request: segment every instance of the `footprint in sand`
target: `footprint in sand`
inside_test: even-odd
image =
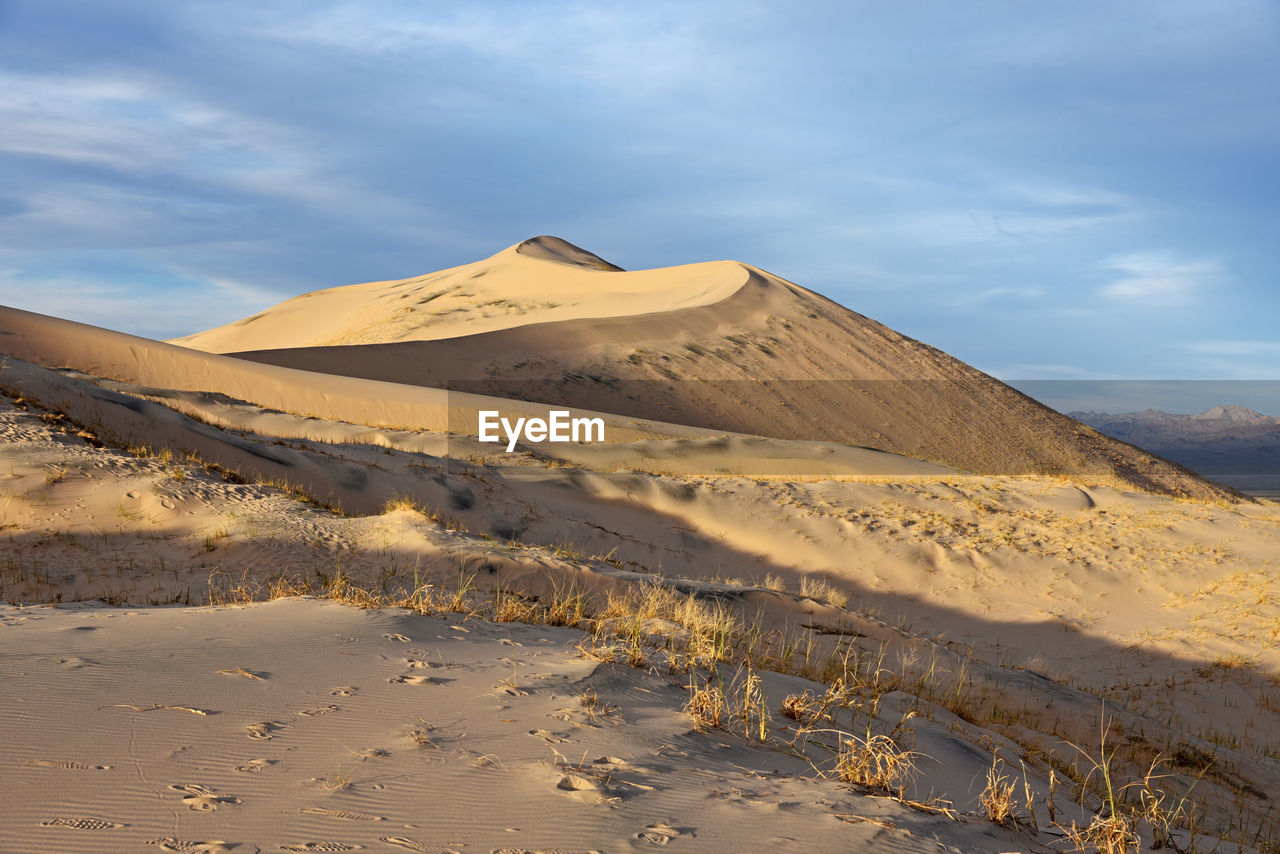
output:
[[[339,820],[356,822],[367,821],[385,821],[384,817],[352,811],[347,811],[316,807],[300,808],[300,814],[323,816]]]
[[[238,676],[259,681],[263,681],[267,678],[265,674],[252,672],[241,667],[232,667],[219,670],[219,674],[230,676]]]
[[[406,643],[411,642],[411,638],[399,633],[387,633],[382,635],[384,639],[397,642]]]
[[[221,804],[240,804],[240,799],[221,793],[208,787],[196,784],[176,784],[168,787],[173,790],[185,793],[182,799],[189,809],[197,811],[209,811],[216,810]]]
[[[330,692],[332,696],[336,696],[349,697],[354,695],[358,690],[358,688],[350,686],[336,686]]]
[[[226,854],[234,849],[240,849],[240,845],[225,842],[221,840],[193,841],[180,840],[174,837],[163,837],[155,839],[148,840],[148,844],[157,845],[162,851],[177,852],[187,852],[187,854]],[[252,847],[251,852],[259,850]]]
[[[562,775],[556,787],[560,791],[566,792],[577,799],[586,803],[614,803],[620,801],[619,797],[611,795],[600,781],[585,775],[572,772]]]
[[[234,770],[245,773],[256,773],[276,763],[279,760],[271,760],[260,758],[254,758],[247,761],[240,765],[236,766]]]
[[[361,850],[364,846],[335,842],[323,841],[319,842],[309,842],[281,845],[279,850],[291,852],[335,852],[333,853]]]
[[[604,767],[605,770],[612,770],[625,767],[629,767],[631,763],[624,759],[617,757],[605,755],[592,761],[592,765]]]
[[[112,767],[108,765],[90,765],[73,761],[59,760],[35,759],[28,760],[25,764],[29,767],[51,768],[63,770],[84,771],[103,771],[108,770]]]
[[[664,845],[681,836],[697,836],[692,828],[684,828],[660,823],[650,825],[644,830],[637,834],[636,838],[644,842],[655,845]]]
[[[287,725],[274,721],[264,721],[248,724],[245,729],[250,739],[268,740],[274,737],[272,733],[284,728]]]
[[[127,826],[124,824],[96,818],[56,818],[40,822],[40,826],[66,828],[82,830],[104,830],[121,828]]]
[[[387,680],[391,683],[396,684],[425,685],[443,684],[453,680],[448,680],[439,678],[420,675],[403,675]]]
[[[299,711],[297,715],[311,717],[324,715],[334,711],[338,711],[340,707],[332,704],[317,707],[307,710]]]
[[[456,849],[431,845],[403,836],[390,836],[379,839],[381,841],[397,847],[422,854],[462,854]]]

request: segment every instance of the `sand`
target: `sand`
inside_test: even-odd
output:
[[[0,757],[0,850],[166,850],[646,850],[1048,851],[1070,849],[1048,813],[1050,771],[1085,777],[1105,717],[1118,780],[1135,781],[1158,755],[1167,789],[1204,800],[1201,839],[1219,837],[1222,851],[1261,850],[1276,840],[1280,718],[1280,506],[1195,487],[1206,501],[1143,490],[1111,465],[1069,474],[990,473],[815,436],[786,439],[706,426],[582,408],[608,420],[608,442],[581,446],[524,445],[513,455],[478,440],[469,426],[480,408],[533,413],[547,407],[488,395],[327,374],[323,348],[308,371],[239,359],[0,308],[0,535],[4,536],[0,621],[0,722],[9,746]],[[623,273],[582,251],[544,239],[414,285],[454,288],[413,313],[419,325],[402,329],[378,320],[397,283],[337,290],[349,319],[388,346],[417,346],[432,305],[448,299],[449,346],[487,335],[543,336],[557,324],[612,321],[687,335],[686,314],[737,324],[732,304],[760,272],[739,276],[727,261],[695,268],[704,286],[688,289],[689,271]],[[640,667],[591,655],[591,630],[628,632],[626,619],[583,620],[577,628],[495,622],[502,601],[545,605],[572,589],[593,603],[658,586],[737,616],[768,638],[796,637],[812,661],[777,658],[763,676],[766,741],[740,720],[700,732],[685,706],[706,668],[675,667],[670,649],[693,631],[664,617],[639,619]],[[833,730],[890,736],[916,751],[917,774],[899,790],[841,782],[832,763]],[[853,661],[856,703],[798,743],[798,722],[780,713],[787,696],[822,695],[838,661]],[[1033,802],[1013,828],[996,826],[978,803],[995,752]],[[416,589],[444,590],[469,583],[467,613],[433,616],[394,607],[360,611],[353,589],[394,600]],[[532,300],[547,280],[505,290],[531,264],[555,270],[559,306],[494,316],[483,303],[501,292]],[[1102,803],[1061,781],[1054,796],[1057,824],[1089,823]],[[715,676],[738,692],[747,676],[738,663],[721,662]],[[582,282],[640,276],[612,296]],[[228,329],[187,343],[240,347]],[[285,323],[294,329],[308,309],[295,300]],[[339,326],[314,328],[311,341],[333,341]],[[910,807],[938,796],[947,813]]]
[[[545,402],[743,434],[871,447],[978,473],[1110,475],[1149,490],[1214,499],[1230,491],[1207,484],[1183,468],[1101,435],[953,358],[767,271],[732,261],[632,272],[583,261],[584,250],[546,236],[513,246],[484,261],[419,279],[329,289],[297,298],[245,320],[178,342],[265,363],[347,376]],[[527,293],[554,293],[549,307],[520,300],[478,320],[502,294]],[[359,334],[330,334],[333,319],[359,316]],[[351,314],[351,301],[380,307],[373,316]],[[287,330],[327,330],[305,344]],[[462,305],[440,306],[442,292]]]
[[[439,619],[297,599],[247,607],[134,609],[0,609],[0,662],[7,689],[0,704],[8,744],[0,777],[6,850],[391,851],[588,851],[761,849],[799,851],[869,850],[951,852],[1022,847],[1026,842],[983,821],[954,822],[812,777],[802,759],[742,740],[698,733],[679,710],[687,695],[676,678],[584,660],[572,650],[581,633],[564,629]],[[954,742],[960,762],[953,773],[979,775],[983,769]],[[586,692],[598,698],[600,712],[583,707]]]

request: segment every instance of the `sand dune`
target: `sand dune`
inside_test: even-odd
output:
[[[0,721],[11,748],[0,755],[0,845],[19,850],[541,851],[692,850],[1064,851],[1069,829],[1106,813],[1090,763],[1105,730],[1115,779],[1135,801],[1163,791],[1165,808],[1192,793],[1202,849],[1266,852],[1280,842],[1273,803],[1280,795],[1278,504],[1237,502],[1162,461],[1092,434],[953,359],[757,269],[729,262],[628,274],[560,240],[541,238],[436,277],[319,292],[177,346],[0,308],[0,600]],[[540,415],[551,400],[607,419],[605,443],[521,446],[509,454],[475,436],[479,409]],[[873,783],[849,766],[872,743],[911,753],[915,774]],[[1018,785],[1013,819],[994,822],[980,798],[992,763]],[[192,350],[264,345],[272,335],[289,348],[252,354],[296,367]],[[711,723],[712,690],[722,691],[724,717]],[[1158,828],[1138,822],[1145,846]]]
[[[353,425],[329,424],[337,445],[295,435],[316,420],[265,412],[258,416],[276,438],[214,428],[130,395],[12,361],[4,369],[33,398],[77,413],[79,396],[94,402],[104,435],[128,413],[173,451],[139,457],[91,445],[58,415],[5,407],[2,509],[11,537],[2,595],[11,601],[86,600],[198,603],[207,595],[244,586],[261,591],[281,574],[321,584],[342,577],[373,590],[456,584],[460,571],[476,578],[482,591],[514,590],[543,599],[571,586],[601,594],[654,579],[722,601],[772,630],[807,625],[818,648],[857,636],[859,655],[887,654],[893,667],[930,672],[972,701],[970,744],[1014,736],[1010,756],[1034,748],[1072,753],[1059,739],[1089,744],[1105,696],[1109,719],[1162,749],[1216,758],[1219,778],[1197,784],[1202,795],[1227,805],[1241,786],[1267,793],[1277,778],[1267,739],[1280,722],[1262,701],[1280,664],[1274,657],[1274,562],[1280,539],[1273,507],[1198,504],[1061,479],[935,476],[781,481],[591,470],[589,461],[571,469],[526,456],[502,464],[443,459],[415,445],[415,433],[378,430],[360,437]],[[351,517],[299,502],[267,484],[226,482],[218,469],[203,470],[205,455],[279,481],[306,482],[323,499],[339,499]],[[963,763],[921,734],[931,771],[920,779],[921,793],[973,798],[972,780],[957,778]],[[598,453],[653,454],[652,441],[603,448]],[[190,462],[180,452],[202,437],[211,442]],[[878,726],[892,730],[896,719],[888,707]],[[103,406],[97,395],[135,401]],[[1198,769],[1181,768],[1184,785]]]
[[[410,299],[429,286],[420,279],[329,289],[290,301],[245,321],[178,340],[185,345],[227,352],[252,361],[336,374],[546,402],[745,434],[861,445],[980,473],[1017,474],[1111,474],[1146,489],[1207,498],[1231,493],[1167,461],[1106,437],[1026,397],[966,364],[763,270],[732,261],[629,273],[581,260],[587,253],[552,237],[515,246],[477,264],[444,272],[433,282],[465,304],[448,310],[370,314],[362,307],[373,292],[380,307],[402,292]],[[555,294],[552,308],[520,302],[503,309],[501,317],[476,318],[492,294],[527,294],[531,282]],[[305,346],[287,329],[324,329],[326,333]],[[348,318],[359,334],[328,331]]]
[[[596,273],[620,273],[621,269],[556,237],[538,237],[509,248],[485,260],[410,279],[338,287],[308,293],[226,326],[176,339],[170,343],[219,354],[251,349],[250,342],[270,342],[276,348],[435,340],[554,321],[625,316],[677,310],[719,303],[741,288],[750,272],[740,265],[728,262],[694,264],[669,270],[644,271],[601,279]]]

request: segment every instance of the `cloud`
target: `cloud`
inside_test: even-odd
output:
[[[1116,212],[1135,208],[1139,204],[1133,196],[1113,190],[1092,186],[1080,186],[1016,181],[1003,188],[1004,193],[1014,199],[1019,199],[1036,206],[1052,208],[1077,208]]]
[[[713,87],[729,77],[721,72],[726,66],[739,64],[733,54],[706,49],[716,37],[717,15],[662,3],[595,7],[590,4],[573,4],[549,10],[542,4],[518,4],[492,8],[479,3],[437,7],[428,14],[411,5],[383,2],[343,3],[302,7],[285,14],[272,14],[254,33],[258,37],[300,47],[372,58],[386,62],[410,61],[435,66],[475,63],[521,69],[521,82],[554,80],[560,85],[572,80],[626,101],[641,100],[695,84],[697,88]]]
[[[1266,275],[1276,262],[1262,227],[1280,126],[1269,105],[1274,83],[1274,2],[1243,0],[1226,15],[1190,0],[1137,0],[1132,8],[1088,0],[1089,15],[1042,9],[1014,11],[993,0],[960,5],[934,0],[913,13],[889,4],[529,2],[426,4],[392,0],[288,0],[267,4],[115,2],[3,2],[0,36],[0,250],[25,284],[0,287],[0,295],[69,315],[95,299],[111,323],[132,331],[190,332],[317,287],[404,277],[471,261],[537,233],[558,233],[631,269],[729,257],[769,269],[925,340],[989,365],[1031,361],[1142,373],[1193,370],[1191,354],[1168,341],[1266,338],[1264,319],[1280,310]],[[1231,300],[1194,300],[1225,277],[1230,264]],[[1143,313],[1152,305],[1195,307],[1143,325]],[[143,317],[127,308],[137,290],[156,295]],[[1194,246],[1181,253],[1124,254],[1129,248]],[[1108,259],[1082,275],[1081,259]]]
[[[1140,301],[1159,305],[1184,304],[1205,287],[1222,284],[1225,278],[1225,269],[1219,261],[1211,259],[1199,260],[1178,259],[1167,253],[1136,253],[1109,257],[1100,264],[1103,269],[1121,274],[1101,288],[1100,294],[1108,299]]]
[[[207,174],[240,168],[246,164],[296,162],[299,155],[307,154],[304,136],[281,124],[245,115],[173,90],[152,76],[105,70],[90,74],[54,74],[0,70],[0,121],[7,129],[0,139],[0,152],[58,159],[72,164],[108,167],[130,173],[178,171]]]
[[[0,271],[0,303],[29,311],[153,338],[169,338],[209,328],[253,313],[280,300],[279,296],[255,287],[224,280],[198,281],[175,275],[168,281],[122,287],[119,281],[105,281],[100,275],[45,275],[9,269]]]

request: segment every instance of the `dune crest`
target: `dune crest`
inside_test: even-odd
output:
[[[213,329],[169,341],[173,344],[214,353],[228,353],[250,349],[350,345],[436,340],[549,322],[637,315],[713,304],[724,300],[744,285],[750,273],[743,265],[722,261],[658,270],[628,272],[560,238],[542,236],[521,242],[480,261],[421,276],[323,289],[292,298],[253,316]]]

